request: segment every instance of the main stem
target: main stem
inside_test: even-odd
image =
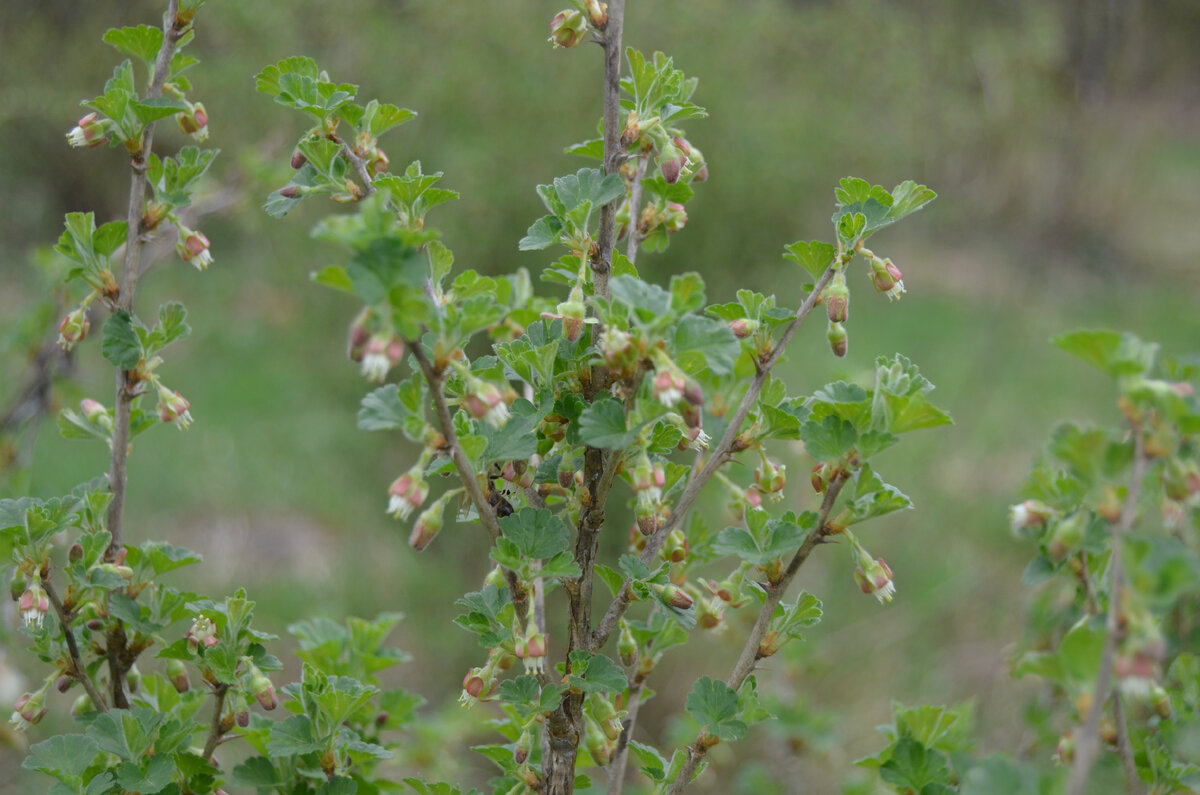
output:
[[[584,454],[583,487],[588,498],[580,511],[575,557],[582,575],[566,587],[569,614],[567,656],[575,649],[593,650],[591,621],[593,577],[599,534],[605,523],[605,505],[615,472],[617,456],[598,448],[587,447]],[[559,708],[548,717],[546,728],[548,753],[543,764],[544,788],[549,795],[568,795],[573,792],[578,747],[584,735],[583,694],[565,694]],[[603,108],[604,147],[604,169],[607,174],[618,173],[624,154],[620,141],[621,131],[619,102],[624,0],[609,0],[608,17],[603,33],[604,63]],[[590,261],[594,297],[607,300],[615,238],[615,219],[618,202],[614,200],[601,208],[596,254]],[[594,367],[585,391],[589,400],[603,387],[606,374],[603,367]]]
[[[132,314],[133,303],[140,274],[144,231],[142,222],[145,202],[147,158],[153,145],[154,123],[149,123],[144,129],[139,152],[131,157],[130,189],[127,210],[127,235],[124,251],[122,278],[116,304],[118,309]],[[107,511],[107,527],[112,537],[106,557],[110,561],[124,544],[123,517],[126,491],[131,409],[135,395],[131,394],[128,371],[118,370],[115,377],[115,399],[112,450],[108,480],[113,497]],[[160,98],[176,46],[186,27],[177,25],[178,0],[169,0],[163,23],[163,42],[155,62],[154,71],[146,98]]]
[[[127,482],[127,463],[130,440],[130,416],[135,394],[131,388],[134,384],[130,372],[118,369],[115,376],[115,391],[112,448],[108,481],[113,496],[107,511],[107,528],[112,537],[105,558],[112,561],[124,545],[123,517]],[[153,145],[154,123],[149,123],[143,131],[140,148],[131,158],[130,190],[127,211],[127,236],[125,244],[121,285],[116,301],[116,309],[131,313],[142,266],[143,233],[143,218],[145,201],[147,159]],[[146,99],[160,98],[175,50],[188,25],[178,23],[178,0],[169,0],[163,22],[163,41],[157,56]],[[107,635],[107,654],[113,708],[125,708],[129,706],[124,687],[126,674],[133,662],[127,648],[127,637],[120,621]]]

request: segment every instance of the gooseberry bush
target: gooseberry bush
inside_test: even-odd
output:
[[[417,553],[433,543],[484,547],[493,566],[461,600],[458,624],[478,641],[478,664],[462,674],[461,701],[495,729],[495,743],[473,749],[496,764],[492,791],[568,793],[577,788],[681,793],[701,773],[714,746],[735,741],[770,714],[759,694],[755,669],[822,618],[820,598],[788,587],[817,548],[838,540],[840,556],[819,555],[884,604],[897,593],[890,567],[868,551],[863,523],[912,506],[877,470],[875,458],[907,433],[951,422],[928,398],[932,385],[904,355],[880,356],[867,384],[839,381],[800,395],[781,377],[780,366],[800,325],[823,309],[829,347],[809,354],[845,356],[851,287],[883,294],[872,312],[906,291],[898,266],[866,245],[877,232],[927,205],[936,194],[909,180],[890,190],[855,177],[840,180],[829,239],[789,243],[782,296],[739,290],[731,301],[710,303],[698,273],[644,279],[637,265],[688,227],[687,203],[709,178],[709,165],[690,130],[706,111],[693,100],[698,86],[665,55],[623,47],[623,1],[581,0],[552,18],[550,46],[603,54],[600,137],[566,146],[590,164],[535,187],[547,211],[512,241],[516,250],[548,253],[537,283],[524,268],[493,277],[461,268],[426,216],[458,195],[416,159],[396,169],[379,139],[416,115],[331,78],[309,57],[286,58],[256,75],[257,88],[304,119],[290,161],[294,176],[266,199],[265,212],[280,218],[304,200],[327,198],[343,207],[312,232],[345,248],[345,262],[316,272],[315,280],[361,304],[350,326],[348,352],[368,380],[382,384],[364,397],[358,420],[363,431],[397,432],[419,451],[409,469],[379,488]],[[69,213],[56,250],[72,263],[66,280],[75,306],[59,324],[59,343],[68,350],[94,339],[116,376],[111,403],[93,397],[60,412],[59,429],[69,438],[104,442],[112,453],[107,473],[57,498],[0,500],[0,525],[25,638],[44,671],[43,684],[17,701],[12,721],[28,729],[73,689],[76,728],[33,745],[24,766],[52,778],[51,793],[215,793],[235,790],[342,795],[411,789],[424,793],[456,793],[455,783],[425,781],[389,764],[422,701],[401,689],[384,689],[379,674],[404,658],[384,644],[397,614],[340,623],[317,616],[292,626],[290,645],[257,626],[246,590],[220,597],[175,589],[168,575],[200,557],[167,541],[131,542],[125,529],[126,462],[135,436],[160,426],[194,424],[189,400],[171,387],[170,345],[190,332],[181,302],[143,309],[133,303],[153,240],[176,238],[177,258],[202,270],[219,262],[190,204],[217,152],[188,145],[170,156],[154,152],[154,124],[171,120],[200,144],[208,137],[208,115],[187,77],[197,60],[186,54],[203,0],[170,0],[161,25],[111,29],[103,39],[126,56],[67,138],[72,146],[111,149],[131,165],[128,217],[98,225],[92,213]],[[714,671],[695,682],[682,708],[695,724],[694,741],[665,750],[632,739],[658,663],[697,632],[749,624],[740,655],[731,672]],[[799,441],[811,461],[811,475],[789,486],[782,450]],[[299,681],[277,687],[272,678],[289,646],[302,663]],[[624,554],[601,560],[603,534],[629,539]],[[437,539],[446,522],[481,528]]]

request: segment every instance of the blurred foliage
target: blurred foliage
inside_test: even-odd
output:
[[[898,600],[885,610],[859,594],[836,549],[805,573],[800,587],[821,595],[827,616],[806,656],[772,673],[801,698],[786,726],[758,727],[760,762],[737,773],[739,791],[784,792],[803,775],[814,791],[833,792],[853,760],[879,746],[872,726],[888,718],[891,698],[906,703],[974,699],[979,738],[990,749],[1016,749],[1022,736],[1021,689],[1007,678],[1003,646],[1019,635],[1022,550],[1007,534],[1005,508],[1047,426],[1064,415],[1087,421],[1107,409],[1100,378],[1082,372],[1044,342],[1076,324],[1128,328],[1179,353],[1200,338],[1195,251],[1200,250],[1200,86],[1200,7],[1191,0],[1140,2],[1005,0],[761,0],[743,3],[665,1],[630,4],[625,40],[647,52],[662,48],[701,83],[697,97],[711,112],[693,137],[711,165],[712,182],[689,207],[690,226],[642,268],[650,280],[684,268],[702,271],[714,297],[741,285],[786,295],[779,245],[823,228],[833,207],[826,188],[845,172],[869,173],[887,185],[909,175],[943,195],[941,205],[895,237],[887,252],[904,270],[910,306],[884,320],[885,302],[860,287],[850,356],[792,362],[812,385],[864,376],[877,352],[903,350],[922,365],[957,424],[889,454],[918,510],[893,519],[872,543],[897,572]],[[460,266],[489,272],[543,264],[544,255],[517,252],[517,241],[542,210],[533,186],[585,164],[561,148],[592,135],[599,117],[600,58],[595,50],[553,51],[544,38],[557,4],[540,1],[514,9],[430,0],[210,3],[195,45],[204,65],[193,77],[210,113],[211,145],[222,148],[202,220],[218,262],[205,280],[177,263],[146,284],[143,302],[187,294],[193,328],[179,389],[189,395],[198,425],[179,439],[141,441],[131,461],[130,518],[134,538],[164,537],[207,553],[199,576],[248,586],[264,622],[284,627],[313,610],[334,616],[396,610],[421,614],[398,628],[397,645],[415,652],[403,685],[439,705],[455,696],[472,649],[451,625],[454,598],[479,586],[487,556],[463,561],[447,543],[416,556],[384,513],[387,487],[412,454],[354,429],[361,383],[342,351],[351,305],[307,280],[336,254],[302,235],[318,216],[303,207],[289,224],[269,223],[259,205],[288,178],[286,145],[298,132],[256,96],[252,77],[264,64],[306,53],[373,94],[421,113],[388,143],[393,164],[418,158],[463,197],[439,217]],[[82,4],[69,0],[10,0],[0,11],[0,293],[0,407],[23,388],[37,347],[51,341],[57,316],[34,309],[47,293],[28,252],[57,238],[65,211],[95,211],[99,222],[122,215],[127,190],[123,159],[66,147],[63,136],[108,75],[113,51],[99,39],[106,27],[158,20],[157,3]],[[65,441],[45,427],[29,470],[35,494],[52,494],[103,470],[102,452]],[[724,675],[737,649],[735,633],[699,642],[679,680]],[[666,685],[641,729],[661,741],[686,695]],[[87,369],[55,395],[62,404],[112,392],[109,374]],[[734,780],[731,759],[716,754],[709,788]],[[796,349],[826,350],[819,328],[805,328]],[[0,767],[14,769],[20,756],[5,754]],[[836,706],[833,727],[819,714]]]

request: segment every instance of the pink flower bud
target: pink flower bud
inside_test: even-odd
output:
[[[419,464],[395,480],[389,490],[389,500],[387,512],[402,520],[406,520],[413,510],[421,507],[428,496],[429,490],[428,482],[424,478]]]
[[[90,328],[90,321],[85,307],[80,307],[63,318],[58,327],[59,335],[57,343],[66,350],[70,350],[73,346],[84,339],[87,335]]]
[[[728,326],[738,339],[745,339],[758,330],[759,324],[757,321],[746,318],[741,318],[730,322]]]
[[[290,164],[292,168],[297,170],[303,167],[307,162],[307,158],[299,148],[295,148],[291,156]]]
[[[683,397],[687,384],[685,379],[668,367],[656,370],[653,380],[652,389],[654,397],[663,405],[668,408],[673,408]]]
[[[86,398],[81,401],[80,406],[82,412],[88,421],[97,424],[102,424],[104,419],[109,419],[109,425],[111,425],[111,420],[105,407],[97,401],[89,398]]]

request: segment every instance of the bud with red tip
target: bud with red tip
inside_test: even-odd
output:
[[[166,676],[174,688],[179,693],[184,693],[190,691],[190,684],[187,673],[186,667],[183,661],[178,659],[172,659],[168,661],[166,668]]]
[[[182,430],[190,426],[193,420],[190,414],[190,403],[179,393],[159,384],[158,389],[159,401],[157,407],[160,419],[163,423],[173,423]]]
[[[347,338],[347,357],[354,362],[359,363],[363,361],[366,346],[371,337],[369,324],[372,314],[370,308],[364,308],[355,318],[349,326]]]
[[[90,322],[87,312],[86,303],[64,317],[58,327],[59,336],[57,342],[65,350],[71,350],[73,346],[84,339],[87,335],[90,328]]]
[[[760,323],[755,320],[747,318],[740,318],[728,323],[730,329],[738,339],[745,339],[758,330]]]
[[[660,526],[660,520],[657,502],[652,500],[644,500],[639,496],[635,509],[635,516],[638,528],[643,535],[648,536],[653,534]]]
[[[415,551],[423,551],[442,529],[444,521],[443,515],[446,502],[451,497],[458,494],[462,489],[456,489],[442,495],[437,501],[420,514],[410,535],[409,544]]]
[[[683,204],[676,202],[668,202],[666,208],[664,215],[664,225],[668,233],[673,233],[682,230],[686,225],[688,218],[686,210]]]
[[[761,492],[765,495],[772,495],[773,501],[782,498],[782,491],[786,484],[786,465],[776,465],[764,456],[761,465],[757,467],[754,474],[756,484]]]
[[[843,324],[839,322],[833,322],[829,324],[827,332],[827,339],[830,344],[831,350],[835,356],[841,358],[846,356],[848,351],[848,336]]]
[[[622,663],[626,666],[631,666],[636,662],[638,654],[638,647],[630,625],[625,619],[621,619],[619,624],[620,630],[618,644],[618,652]]]
[[[669,185],[677,182],[687,161],[687,155],[672,142],[662,148],[659,158],[660,164],[660,170],[665,180]]]
[[[843,271],[838,270],[828,286],[823,293],[828,319],[831,323],[845,323],[848,318],[848,310],[849,292]]]
[[[210,251],[210,242],[202,232],[190,229],[179,223],[179,239],[176,245],[177,252],[183,261],[192,263],[198,270],[204,270],[214,261]]]
[[[582,12],[574,9],[565,9],[554,16],[550,24],[550,36],[548,40],[557,48],[568,48],[576,46],[583,41],[588,29],[588,21]]]
[[[685,610],[689,608],[693,605],[693,599],[681,588],[673,584],[660,585],[652,583],[650,587],[662,602],[676,608]]]
[[[73,147],[80,148],[84,147],[93,148],[105,143],[111,122],[100,119],[97,113],[93,112],[82,117],[77,123],[66,135],[69,144]]]
[[[585,311],[583,291],[580,286],[576,285],[572,289],[567,301],[558,304],[556,310],[563,323],[563,331],[567,339],[572,342],[577,341],[581,335],[585,319]]]
[[[269,711],[275,709],[277,705],[277,700],[275,690],[269,678],[252,662],[247,659],[248,667],[248,688],[250,692],[264,709]]]
[[[107,409],[100,403],[94,399],[86,398],[81,401],[80,406],[82,412],[86,419],[91,423],[110,430],[112,429],[112,418]]]
[[[183,133],[191,135],[198,142],[202,142],[208,139],[208,115],[202,103],[189,104],[188,110],[177,115],[176,118],[180,129]]]

